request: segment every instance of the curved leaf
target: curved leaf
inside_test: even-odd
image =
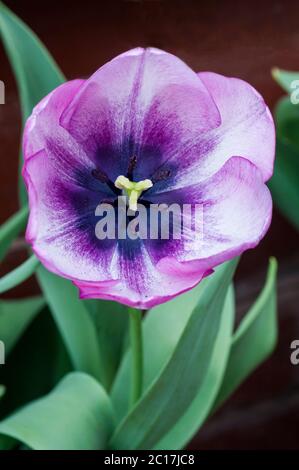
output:
[[[175,450],[184,448],[203,423],[208,416],[221,385],[229,354],[235,313],[235,300],[232,286],[228,292],[226,298],[217,335],[210,365],[204,380],[196,396],[186,412],[160,442],[155,447],[155,449],[171,449]]]
[[[68,374],[51,393],[27,405],[7,418],[0,422],[0,433],[13,438],[36,450],[94,450],[105,449],[110,434],[113,428],[113,413],[110,401],[104,390],[96,380],[86,374],[76,372]]]
[[[0,294],[1,294],[15,287],[26,280],[33,275],[37,268],[40,263],[36,257],[37,256],[33,255],[19,266],[12,271],[1,278],[0,279]]]
[[[20,407],[29,402],[49,393],[62,377],[67,373],[72,371],[72,367],[65,347],[58,330],[48,309],[44,307],[30,322],[19,336],[18,338],[13,337],[13,329],[7,324],[6,336],[10,341],[14,341],[13,347],[6,356],[5,366],[0,368],[0,383],[4,384],[6,388],[6,393],[0,402],[0,420]],[[30,367],[30,380],[28,380],[28,367]],[[12,328],[14,323],[12,316],[11,323]],[[11,309],[9,313],[13,313]],[[18,329],[18,323],[16,325]]]
[[[0,450],[10,450],[14,448],[15,446],[15,440],[7,436],[1,435],[0,436]]]
[[[292,82],[296,80],[299,80],[299,73],[294,71],[287,71],[276,67],[272,69],[272,75],[274,79],[287,93],[291,93],[294,89],[291,86]]]
[[[299,228],[299,213],[298,209],[299,205],[299,175],[298,171],[299,161],[299,153],[297,149],[278,137],[276,145],[276,156],[273,176],[269,182],[269,186],[275,203],[281,211],[298,230]]]
[[[84,302],[90,314],[96,330],[98,343],[100,350],[101,357],[106,359],[103,364],[104,372],[104,376],[106,377],[108,390],[111,387],[125,347],[125,341],[127,337],[128,327],[128,320],[127,307],[116,302],[97,299],[91,299],[89,300],[85,300]]]
[[[186,411],[195,397],[206,376],[211,359],[220,321],[222,311],[227,290],[232,278],[236,265],[236,260],[224,265],[213,276],[214,280],[213,287],[204,291],[191,315],[176,347],[171,357],[159,375],[140,400],[119,425],[110,443],[112,448],[123,449],[149,449],[154,447],[157,443],[172,427]]]
[[[298,230],[299,228],[299,214],[298,210],[299,202],[299,124],[299,104],[294,104],[289,95],[279,100],[275,110],[275,119],[277,132],[276,155],[274,173],[269,184],[275,203],[281,211]],[[272,73],[274,78],[290,95],[294,90],[298,90],[299,76],[299,72],[290,72],[278,69],[274,69]],[[291,85],[294,80],[298,82],[295,89]]]
[[[96,378],[105,382],[103,375],[103,368],[95,329],[84,303],[79,299],[77,290],[70,281],[59,277],[49,272],[41,265],[37,271],[37,277],[55,321],[63,338],[75,369],[88,373]]]
[[[6,357],[10,353],[19,338],[30,323],[45,305],[45,300],[41,297],[34,297],[18,300],[0,300],[0,338],[5,344]]]
[[[299,151],[299,138],[298,134],[299,116],[299,104],[293,104],[290,100],[290,96],[286,96],[281,98],[276,105],[274,113],[275,117],[276,125],[276,131],[277,137],[283,141],[284,143],[295,147]],[[299,166],[299,157],[297,165]]]
[[[7,220],[0,228],[0,261],[3,259],[12,242],[18,235],[26,226],[28,214],[28,206],[25,206]]]
[[[0,23],[1,33],[7,53],[11,62],[18,84],[20,94],[24,123],[31,112],[36,103],[66,79],[42,43],[32,31],[4,5],[0,2]],[[98,378],[100,374],[101,366],[100,356],[94,327],[83,303],[79,301],[76,290],[69,282],[51,274],[41,268],[38,275],[39,281],[44,291],[52,312],[67,346],[75,368],[88,372]],[[21,183],[21,200],[23,204],[26,199]]]
[[[143,391],[144,393],[161,371],[171,356],[186,325],[190,316],[198,301],[202,292],[206,289],[213,285],[213,277],[207,278],[191,290],[177,297],[166,303],[161,304],[149,311],[142,323],[143,332],[144,364]],[[111,394],[117,416],[118,421],[122,419],[128,411],[129,407],[129,396],[131,373],[131,353],[129,349],[124,357],[114,382]]]
[[[12,12],[0,1],[0,33],[17,81],[21,101],[23,120],[23,125],[31,112],[34,106],[46,95],[56,87],[66,80],[55,62],[45,47],[29,27]],[[27,201],[26,192],[21,175],[19,179],[20,187],[20,199],[23,206]],[[23,163],[21,158],[20,165]]]
[[[271,257],[269,265],[266,282],[264,287],[257,299],[246,315],[243,319],[233,337],[232,344],[227,367],[221,388],[217,397],[214,408],[218,407],[260,363],[264,361],[271,353],[276,344],[277,336],[277,315],[276,292],[276,283],[277,263],[275,259]]]
[[[181,295],[176,297],[170,301],[159,305],[149,311],[144,320],[142,326],[143,330],[144,364],[143,391],[144,393],[159,374],[170,358],[189,319],[201,296],[205,292],[206,296],[208,289],[213,289],[215,283],[218,278],[214,275],[208,277],[191,290]],[[131,372],[131,354],[129,350],[123,360],[115,380],[111,394],[118,421],[122,419],[127,413],[129,408],[129,396]],[[224,268],[220,266],[215,270],[221,272]]]

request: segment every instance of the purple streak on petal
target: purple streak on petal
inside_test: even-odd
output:
[[[180,157],[180,149],[195,139],[199,134],[220,124],[219,112],[209,93],[193,71],[185,64],[173,55],[154,49],[137,49],[121,55],[102,67],[86,81],[62,115],[60,122],[81,145],[94,161],[108,172],[111,179],[115,180],[119,174],[126,174],[132,157],[137,159],[135,174],[135,180],[147,177],[167,159]]]
[[[266,181],[272,176],[275,151],[275,129],[271,114],[262,97],[251,85],[240,79],[226,77],[210,72],[201,72],[198,76],[211,94],[219,110],[222,124],[199,135],[198,140],[191,141],[181,151],[179,160],[181,163],[180,170],[174,179],[167,185],[155,188],[157,192],[183,187],[202,181],[216,173],[232,156],[239,155],[254,163],[262,172],[263,180]],[[174,160],[170,159],[162,166],[162,170]]]
[[[99,218],[95,216],[95,209],[102,199],[107,197],[106,192],[95,191],[85,188],[79,187],[68,180],[62,180],[61,176],[53,171],[50,160],[44,150],[27,160],[26,166],[23,173],[29,192],[30,216],[26,236],[28,242],[32,245],[37,256],[54,268],[50,269],[70,278],[83,278],[87,280],[98,279],[105,279],[110,273],[110,262],[116,247],[116,240],[98,240],[95,235],[95,227]]]
[[[143,272],[145,275],[145,281],[140,292],[136,289],[136,283],[129,284],[126,279],[119,279],[118,282],[91,282],[87,283],[76,279],[74,283],[80,290],[80,298],[99,298],[117,301],[136,308],[145,309],[151,308],[161,303],[165,302],[196,285],[207,273],[199,272],[186,273],[186,268],[184,267],[179,271],[175,269],[170,269],[166,272],[161,271],[151,264],[145,251],[140,259],[141,278]],[[137,271],[136,264],[128,265],[131,271]],[[133,275],[138,287],[141,280],[140,281]],[[182,278],[181,273],[183,269],[186,276]]]
[[[119,174],[124,174],[126,167],[126,163],[122,165],[121,152],[122,142],[117,113],[119,111],[113,109],[105,96],[101,97],[101,89],[100,84],[94,81],[88,81],[82,90],[80,94],[76,96],[70,106],[66,108],[60,120],[60,124],[68,131],[81,146],[94,164],[110,176],[109,177],[113,182]]]
[[[167,86],[155,97],[144,119],[143,134],[141,140],[143,148],[150,148],[152,144],[156,144],[151,155],[141,154],[141,158],[137,159],[136,180],[148,177],[157,182],[163,181],[160,175],[168,171],[172,180],[176,175],[184,167],[188,167],[190,163],[188,156],[192,157],[191,164],[196,155],[198,161],[209,151],[214,147],[214,141],[205,139],[206,132],[220,125],[219,115],[210,114],[211,107],[210,102],[205,100],[196,88],[182,83]],[[194,149],[194,153],[190,153],[190,147]]]
[[[79,287],[82,298],[95,297],[113,299],[138,308],[148,308],[165,301],[194,286],[217,265],[256,245],[266,232],[271,219],[272,204],[269,192],[263,183],[272,173],[274,146],[274,131],[271,116],[260,95],[245,82],[208,73],[196,75],[183,62],[171,55],[155,49],[135,49],[118,57],[101,68],[87,81],[73,81],[58,87],[35,108],[26,125],[24,136],[25,165],[23,171],[29,194],[30,214],[27,237],[37,255],[48,269],[70,279]],[[100,201],[117,196],[113,183],[119,174],[129,174],[134,181],[151,177],[154,187],[143,193],[141,199],[146,203],[195,203],[204,205],[204,244],[200,246],[196,237],[189,229],[184,232],[182,240],[100,241],[95,237],[95,209]]]
[[[193,260],[198,267],[205,270],[240,254],[247,249],[255,247],[263,237],[267,231],[271,221],[272,211],[272,201],[270,193],[262,178],[261,172],[249,161],[240,157],[233,157],[212,177],[201,183],[177,190],[170,191],[155,195],[149,198],[151,202],[171,204],[175,202],[179,204],[203,204],[203,244],[199,244],[195,237],[195,233],[186,232],[183,238],[184,244],[176,255],[170,242],[169,257],[173,256],[183,262]],[[157,252],[155,260],[159,260],[159,252]],[[155,247],[155,242],[151,247]]]

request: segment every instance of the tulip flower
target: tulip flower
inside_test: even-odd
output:
[[[136,48],[120,55],[100,68],[90,78],[69,81],[55,89],[36,106],[26,124],[23,145],[25,162],[23,172],[29,195],[30,214],[26,237],[36,255],[49,270],[71,280],[79,288],[81,298],[112,299],[135,308],[149,308],[167,300],[195,286],[218,265],[257,245],[268,229],[272,213],[272,200],[265,182],[272,176],[275,144],[275,133],[272,117],[261,95],[245,81],[209,72],[196,73],[178,58],[161,50]],[[202,238],[200,244],[196,231],[184,227],[181,238],[98,238],[95,228],[99,220],[97,208],[101,203],[115,207],[119,196],[125,197],[132,218],[141,204],[148,212],[153,205],[170,204],[201,206],[203,214]],[[119,223],[117,215],[112,223]]]

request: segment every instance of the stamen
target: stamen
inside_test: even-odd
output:
[[[136,156],[132,156],[130,159],[128,169],[127,174],[130,179],[132,179],[134,169],[135,169],[137,162],[137,158]]]
[[[129,209],[135,212],[137,211],[137,203],[138,199],[142,193],[144,191],[152,187],[154,185],[150,179],[146,179],[138,182],[134,182],[130,181],[126,176],[121,175],[116,179],[114,184],[116,188],[123,190],[127,196],[129,200]]]
[[[152,178],[154,183],[165,180],[169,178],[171,174],[171,171],[169,170],[161,170],[152,176],[154,177]]]
[[[96,179],[102,183],[104,183],[108,185],[108,186],[112,191],[114,193],[118,196],[118,192],[115,186],[111,180],[108,177],[105,172],[97,168],[91,171],[91,175]]]
[[[107,177],[106,173],[105,173],[101,170],[96,168],[91,171],[92,176],[102,182],[105,183],[108,181],[108,177]]]

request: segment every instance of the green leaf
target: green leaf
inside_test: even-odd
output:
[[[211,359],[217,335],[226,294],[236,266],[236,259],[232,263],[227,263],[213,275],[213,286],[209,289],[205,289],[187,323],[173,353],[163,369],[136,405],[123,420],[118,427],[110,443],[111,447],[115,449],[152,449],[187,410],[205,379]]]
[[[23,121],[23,125],[33,108],[42,98],[59,85],[65,81],[64,76],[45,47],[28,26],[22,21],[0,1],[0,33],[17,81],[21,102]],[[20,198],[23,206],[26,202],[26,191],[20,174]]]
[[[284,97],[278,103],[275,110],[275,117],[277,134],[276,149],[276,156],[273,176],[269,182],[269,186],[275,203],[280,210],[298,230],[299,228],[299,152],[299,105],[293,105],[288,97]]]
[[[33,297],[20,300],[0,300],[0,339],[5,343],[5,352],[7,357],[20,337],[31,322],[45,305],[45,300],[41,297]]]
[[[30,115],[33,107],[46,95],[56,87],[65,81],[65,78],[57,65],[41,41],[29,27],[0,1],[0,18],[1,34],[7,54],[11,62],[19,88],[24,121]]]
[[[0,450],[10,450],[15,447],[15,440],[6,436],[0,435]]]
[[[0,419],[9,414],[19,407],[49,392],[65,374],[71,371],[72,369],[67,352],[51,315],[49,311],[46,307],[31,321],[15,343],[13,348],[6,356],[5,366],[0,368],[0,383],[4,384],[6,388],[6,393],[0,402]],[[13,336],[13,331],[7,326],[6,333],[11,333]],[[10,342],[15,338],[7,336]],[[28,371],[30,368],[30,380],[28,380]],[[14,324],[12,316],[12,328]],[[25,368],[24,357],[26,364]]]
[[[275,203],[281,211],[298,230],[299,228],[299,213],[298,211],[299,197],[299,104],[291,103],[291,97],[288,96],[281,99],[278,103],[275,110],[275,117],[277,132],[276,159],[275,161],[274,174],[269,184]],[[275,68],[272,72],[273,77],[282,87],[286,91],[290,94],[298,89],[299,77],[299,73],[287,71]],[[292,83],[297,80],[297,83]]]
[[[75,369],[89,374],[100,380],[106,385],[97,338],[95,327],[83,302],[79,299],[77,290],[70,281],[57,276],[49,272],[41,265],[37,271],[37,277],[55,321],[63,338]]]
[[[4,258],[10,246],[13,241],[18,235],[26,226],[28,214],[28,208],[29,207],[25,206],[16,213],[5,222],[0,228],[0,262]]]
[[[159,305],[148,312],[143,322],[144,371],[143,384],[143,391],[145,391],[159,374],[171,356],[187,323],[203,292],[209,289],[213,289],[214,283],[217,276],[209,276],[191,290],[181,295],[176,297],[170,301]],[[129,406],[129,395],[131,375],[131,353],[129,350],[123,360],[114,383],[111,395],[115,408],[118,421],[120,420],[127,414]],[[222,271],[224,268],[220,266],[217,270]]]
[[[269,182],[269,186],[275,203],[281,211],[298,230],[299,228],[299,213],[298,209],[299,205],[299,174],[298,169],[299,155],[298,151],[295,147],[288,144],[278,137],[276,145],[276,156],[273,176]]]
[[[29,404],[4,420],[0,424],[0,433],[18,440],[34,450],[97,450],[106,448],[107,442],[113,428],[113,413],[110,401],[104,390],[96,380],[86,374],[76,372],[66,376],[50,394]]]
[[[243,319],[233,337],[228,363],[222,385],[217,397],[214,408],[217,408],[227,397],[231,395],[246,377],[271,354],[276,344],[277,338],[277,313],[276,290],[277,261],[271,257],[265,286],[251,308]]]
[[[6,275],[0,278],[0,294],[1,294],[15,287],[26,280],[33,275],[37,268],[40,263],[36,257],[37,256],[33,255],[15,269]]]
[[[275,112],[274,112],[276,124],[276,133],[278,138],[282,140],[286,144],[294,146],[299,152],[299,134],[298,130],[299,126],[299,104],[292,104],[289,97],[282,97],[278,102],[275,108]],[[299,165],[299,157],[298,159],[298,167]]]
[[[56,87],[65,81],[65,78],[44,46],[32,31],[4,5],[0,2],[0,25],[3,41],[17,80],[20,94],[23,116],[23,124],[31,112],[33,107],[46,95]],[[39,277],[54,316],[62,334],[75,367],[99,377],[100,361],[94,328],[88,317],[83,303],[78,300],[76,291],[70,283],[47,273],[44,269],[40,273]],[[21,199],[24,204],[25,199],[23,190],[21,187]],[[61,299],[61,293],[65,293],[65,297]],[[49,280],[49,286],[46,285]]]
[[[273,68],[272,71],[272,75],[274,79],[287,93],[291,93],[295,89],[291,87],[292,82],[296,80],[299,80],[299,72],[289,71],[277,68]]]
[[[0,398],[1,400],[2,396],[4,396],[6,389],[4,385],[0,385]]]
[[[97,299],[91,299],[84,302],[89,311],[97,333],[97,339],[101,357],[105,359],[103,366],[104,370],[104,376],[106,377],[108,390],[110,389],[123,354],[128,328],[128,318],[127,307],[121,304],[112,301],[108,301]]]
[[[221,385],[229,354],[235,314],[235,300],[232,286],[228,291],[214,348],[210,365],[204,380],[196,396],[189,407],[186,412],[166,435],[154,448],[159,450],[168,449],[183,449],[202,425],[205,420],[208,416]]]

